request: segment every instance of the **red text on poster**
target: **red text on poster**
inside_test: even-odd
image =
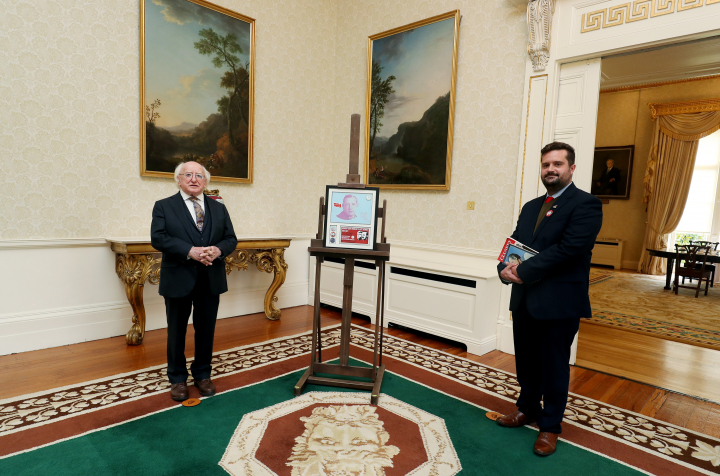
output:
[[[349,227],[341,226],[341,243],[358,244],[369,244],[369,234],[370,229],[366,227]]]

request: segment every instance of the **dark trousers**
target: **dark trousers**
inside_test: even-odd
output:
[[[569,361],[572,342],[579,328],[579,319],[538,320],[529,315],[523,302],[519,309],[513,312],[513,330],[517,377],[521,392],[516,404],[521,412],[536,420],[540,431],[561,434],[561,423],[567,402],[569,381]]]
[[[210,292],[207,270],[203,267],[198,270],[198,276],[195,286],[189,295],[181,298],[165,298],[166,313],[168,328],[167,352],[168,364],[167,374],[171,384],[184,382],[188,379],[188,374],[184,352],[187,327],[191,310],[193,314],[193,325],[195,333],[195,357],[190,369],[195,381],[210,378],[214,334],[219,302],[219,296]]]

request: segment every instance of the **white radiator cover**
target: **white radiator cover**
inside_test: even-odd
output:
[[[601,265],[611,265],[614,269],[618,269],[622,268],[622,261],[623,241],[618,239],[604,239],[598,238],[592,251],[592,256],[591,263]]]
[[[469,353],[481,355],[496,349],[501,285],[497,276],[495,255],[479,252],[468,254],[443,250],[432,251],[420,246],[404,246],[392,243],[391,261],[386,264],[385,285],[385,327],[390,323],[401,325],[466,344]],[[375,322],[378,283],[376,270],[359,267],[356,262],[354,281],[352,310],[370,317]],[[342,307],[344,264],[323,261],[320,288],[321,303]],[[432,279],[437,276],[462,279],[464,284],[474,284],[474,287]],[[429,274],[421,277],[404,275],[392,272],[392,268]],[[309,283],[313,286],[315,263],[311,257]],[[312,288],[308,302],[312,304]]]

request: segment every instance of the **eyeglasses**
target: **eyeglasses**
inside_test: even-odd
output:
[[[193,178],[194,175],[198,180],[202,180],[204,179],[204,175],[200,174],[186,173],[182,174],[179,175],[181,175],[185,177],[185,178],[189,180]]]

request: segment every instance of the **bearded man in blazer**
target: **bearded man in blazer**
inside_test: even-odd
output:
[[[545,146],[541,152],[541,179],[548,192],[544,195],[533,200],[523,206],[512,237],[539,253],[519,264],[498,264],[498,272],[504,284],[512,284],[510,307],[512,313],[517,379],[521,389],[517,403],[518,411],[497,419],[498,424],[505,427],[517,427],[537,422],[540,432],[534,446],[534,453],[543,456],[554,454],[568,395],[569,379],[569,361],[572,343],[579,328],[580,318],[591,318],[591,311],[588,293],[591,251],[602,224],[602,206],[599,199],[577,188],[572,182],[575,165],[574,149],[567,144],[554,142]]]
[[[215,395],[216,389],[211,379],[211,363],[215,326],[219,302],[219,295],[227,291],[227,284],[224,259],[236,249],[237,241],[228,211],[224,205],[204,196],[203,192],[210,180],[210,175],[204,167],[194,161],[179,164],[175,171],[175,178],[180,189],[177,194],[156,202],[152,213],[151,242],[153,247],[162,252],[159,292],[165,299],[168,333],[167,349],[168,367],[167,373],[171,386],[171,399],[178,401],[186,400],[189,395],[187,384],[188,374],[184,352],[186,332],[190,314],[192,309],[195,334],[195,358],[190,368],[195,385],[203,396]]]

